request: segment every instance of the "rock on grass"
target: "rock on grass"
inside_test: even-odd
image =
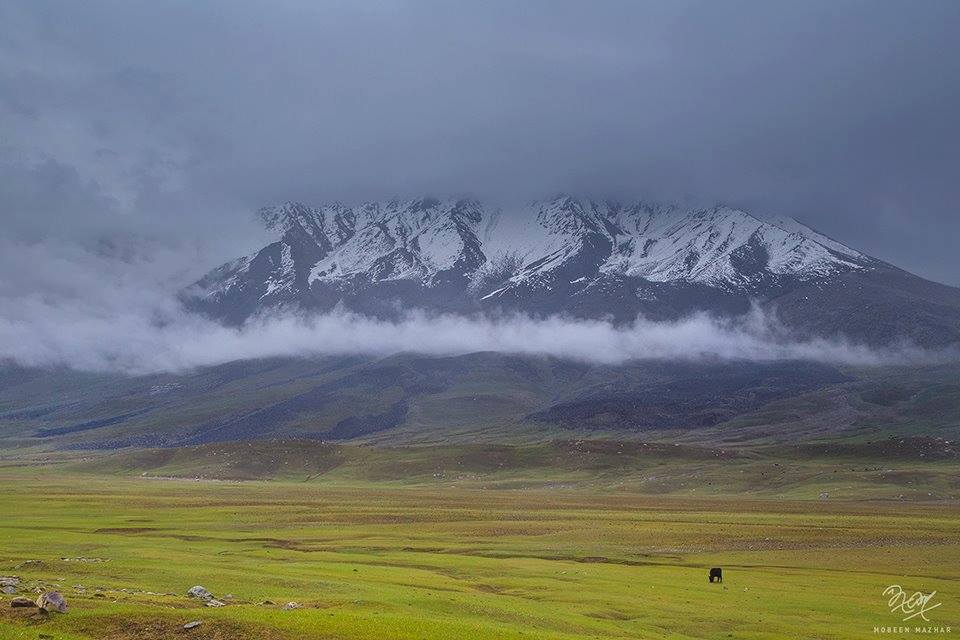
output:
[[[205,600],[213,599],[213,594],[202,586],[197,585],[190,588],[187,593],[188,596]]]
[[[36,602],[36,606],[41,609],[46,611],[62,613],[66,613],[68,608],[66,601],[60,593],[55,591],[52,591],[43,593],[39,596]]]

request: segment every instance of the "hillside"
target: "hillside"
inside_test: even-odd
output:
[[[839,369],[827,365],[793,362],[770,363],[726,362],[703,364],[651,361],[611,367],[544,358],[476,354],[446,358],[400,355],[383,358],[274,359],[239,362],[182,373],[137,376],[7,368],[0,375],[0,443],[7,454],[40,450],[175,446],[232,441],[303,438],[333,442],[355,441],[381,444],[532,443],[571,438],[682,442],[696,445],[787,442],[921,435],[951,438],[960,435],[960,376],[957,367]]]

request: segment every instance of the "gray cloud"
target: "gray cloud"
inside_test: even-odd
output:
[[[255,246],[256,231],[248,213],[260,205],[293,198],[315,202],[462,192],[504,198],[539,197],[559,190],[724,203],[795,216],[863,250],[931,278],[960,285],[955,243],[960,234],[960,189],[955,174],[960,162],[960,5],[952,0],[774,3],[758,1],[570,2],[247,2],[67,2],[15,0],[0,5],[0,215],[9,237],[93,242],[104,233],[159,238],[194,251],[196,273]]]

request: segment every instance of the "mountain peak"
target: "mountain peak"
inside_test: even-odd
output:
[[[777,277],[817,277],[869,267],[871,259],[791,219],[781,218],[768,222],[739,209],[718,205],[711,208],[690,209],[641,201],[630,204],[581,198],[566,193],[527,206],[505,210],[488,208],[475,199],[427,197],[350,205],[336,202],[315,208],[295,201],[259,210],[266,228],[276,232],[280,245],[310,246],[307,282],[362,278],[371,281],[433,281],[439,273],[459,268],[461,279],[469,279],[472,271],[500,255],[518,255],[518,271],[497,285],[519,284],[561,270],[580,276],[607,274],[642,278],[651,282],[700,283],[720,288],[747,289],[759,279]]]
[[[521,207],[494,207],[469,198],[422,198],[368,202],[354,206],[337,202],[315,207],[292,201],[258,211],[265,226],[276,233],[274,241],[256,253],[219,267],[200,281],[190,295],[190,305],[235,324],[267,308],[288,306],[323,311],[339,305],[375,315],[395,315],[400,309],[413,307],[470,313],[495,308],[540,314],[558,313],[629,320],[640,314],[656,317],[673,317],[699,310],[721,313],[743,313],[754,300],[780,300],[799,290],[847,287],[850,275],[863,274],[859,281],[892,268],[789,217],[763,218],[727,205],[696,208],[642,201],[623,203],[560,194]]]

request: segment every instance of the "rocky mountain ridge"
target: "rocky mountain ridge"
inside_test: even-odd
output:
[[[626,204],[562,196],[513,209],[494,208],[472,199],[385,201],[352,206],[336,203],[315,208],[294,202],[260,210],[259,215],[276,240],[254,253],[216,268],[183,294],[188,306],[230,324],[241,324],[255,315],[279,309],[321,313],[339,307],[387,318],[411,309],[461,313],[514,311],[541,316],[556,314],[628,321],[640,314],[655,319],[674,319],[699,310],[727,316],[745,312],[753,302],[772,307],[789,327],[804,333],[841,336],[871,344],[898,339],[927,345],[955,343],[960,335],[960,290],[928,282],[860,252],[788,217],[764,219],[731,207],[691,208],[642,202]]]

